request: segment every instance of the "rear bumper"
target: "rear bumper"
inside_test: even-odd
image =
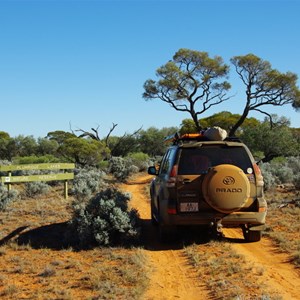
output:
[[[222,224],[222,225],[230,227],[231,226],[233,227],[245,224],[252,225],[264,225],[266,217],[267,212],[234,212],[229,214],[207,213],[191,213],[171,215],[169,214],[164,216],[161,220],[163,225],[206,225],[208,226],[212,224],[217,222]]]

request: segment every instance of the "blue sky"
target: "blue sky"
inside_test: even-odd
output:
[[[105,137],[114,122],[118,124],[114,132],[115,136],[133,132],[142,126],[145,130],[152,126],[157,128],[180,126],[182,120],[190,116],[176,111],[159,100],[145,101],[142,97],[144,83],[148,78],[156,79],[155,70],[172,58],[178,49],[185,48],[208,52],[210,56],[220,55],[230,65],[230,57],[252,53],[271,63],[273,67],[282,72],[292,71],[300,76],[300,41],[299,37],[300,19],[300,1],[279,0],[253,1],[242,0],[238,1],[216,0],[207,1],[171,0],[110,1],[92,0],[81,1],[37,0],[0,0],[0,102],[1,108],[0,131],[8,132],[11,136],[24,135],[43,137],[50,131],[61,130],[68,131],[80,128],[86,130],[99,126],[100,135]],[[241,114],[246,93],[236,74],[232,72],[229,79],[232,85],[231,93],[236,95],[233,99],[206,112],[203,117],[225,110]],[[290,118],[292,127],[300,127],[300,112],[296,112],[289,106],[276,108],[270,108],[269,112]],[[251,114],[252,116],[263,120],[263,115]]]

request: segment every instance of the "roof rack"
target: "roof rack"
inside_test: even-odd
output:
[[[203,133],[188,133],[180,135],[177,131],[176,133],[168,136],[164,139],[164,142],[170,142],[174,144],[178,144],[179,142],[192,141],[203,141],[208,140],[204,135]]]
[[[211,140],[207,138],[204,134],[204,132],[196,133],[188,133],[180,135],[177,131],[176,133],[170,135],[164,138],[164,142],[167,143],[171,143],[175,145],[181,143],[186,142],[203,141],[207,141]],[[242,142],[239,138],[235,137],[227,137],[223,140],[225,141],[238,142]]]
[[[242,143],[241,139],[237,137],[233,136],[229,137],[228,137],[224,140],[227,141],[238,142]]]
[[[175,133],[165,137],[164,140],[165,143],[177,141],[180,136],[178,132]]]

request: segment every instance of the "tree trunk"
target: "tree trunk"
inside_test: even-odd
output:
[[[246,107],[244,110],[244,111],[240,118],[236,123],[231,129],[229,133],[229,136],[235,136],[235,134],[237,130],[243,123],[247,117],[249,112],[249,107]]]
[[[191,115],[197,130],[199,133],[202,129],[202,128],[199,123],[199,121],[197,115],[197,114],[191,112]]]
[[[269,162],[276,157],[280,156],[276,154],[267,154],[262,160],[261,158],[261,162],[265,163]]]

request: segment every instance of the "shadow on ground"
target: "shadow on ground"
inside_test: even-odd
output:
[[[0,246],[2,246],[11,240],[15,237],[17,236],[23,231],[27,228],[27,226],[24,226],[20,227],[16,229],[10,233],[5,237],[0,240]]]
[[[67,222],[61,222],[63,223],[58,223],[42,226],[25,232],[20,234],[16,240],[19,245],[29,244],[31,247],[36,249],[47,248],[58,250],[66,249],[71,247],[75,249],[78,245],[78,240],[74,237],[76,237],[75,232],[71,228]]]
[[[159,230],[158,226],[152,225],[151,220],[142,220],[142,228],[141,243],[144,248],[148,250],[154,251],[169,250],[177,250],[182,249],[187,246],[194,244],[205,244],[213,240],[220,240],[223,238],[214,234],[215,233],[203,228],[196,226],[190,226],[178,227],[174,233],[165,241],[161,241],[159,238]]]
[[[153,225],[150,220],[146,219],[144,220],[140,220],[141,226],[141,235],[138,241],[135,241],[131,243],[114,245],[117,246],[129,247],[136,246],[141,247],[151,251],[171,250],[182,249],[187,246],[193,244],[204,244],[214,240],[220,240],[235,243],[244,243],[243,239],[220,237],[209,231],[198,227],[186,227],[178,228],[170,240],[164,242],[160,241],[159,236],[158,227]],[[15,230],[1,240],[0,241],[0,246],[14,238],[19,245],[29,245],[35,249],[47,248],[57,250],[72,248],[77,251],[95,247],[95,245],[84,246],[80,246],[76,233],[67,221],[43,226],[26,231],[27,227],[21,227]]]

